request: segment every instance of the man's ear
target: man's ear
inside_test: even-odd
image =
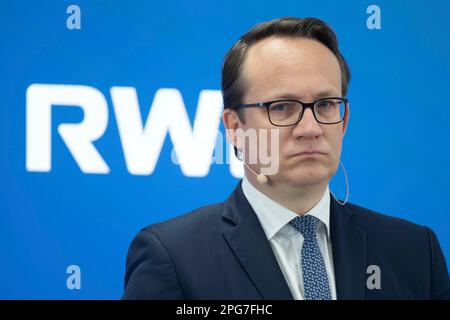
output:
[[[343,121],[343,129],[342,136],[344,136],[346,132],[347,128],[350,115],[350,106],[348,102],[347,104],[347,111],[345,117]]]
[[[240,147],[238,146],[237,145],[237,141],[236,130],[242,128],[242,124],[240,120],[236,110],[230,109],[228,108],[223,110],[222,117],[222,121],[226,131],[226,139],[236,147]]]

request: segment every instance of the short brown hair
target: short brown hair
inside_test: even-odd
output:
[[[238,41],[229,49],[225,56],[222,68],[222,95],[225,108],[241,104],[245,88],[241,75],[243,63],[248,49],[252,44],[271,36],[281,36],[307,38],[316,40],[328,47],[335,55],[339,63],[341,71],[342,87],[342,96],[347,95],[348,84],[350,80],[350,69],[339,50],[337,38],[333,30],[322,20],[314,18],[283,17],[266,22],[258,24],[246,33],[240,37]],[[242,122],[241,112],[238,112]]]

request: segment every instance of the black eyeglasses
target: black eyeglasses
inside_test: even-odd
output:
[[[235,106],[227,107],[236,110],[241,108],[256,107],[266,107],[269,120],[272,125],[283,127],[297,125],[301,120],[305,109],[310,108],[317,122],[323,124],[336,124],[341,122],[345,117],[347,110],[348,99],[339,97],[329,97],[325,98],[322,98],[310,103],[306,103],[296,100],[277,100],[266,102],[247,104],[243,104]]]

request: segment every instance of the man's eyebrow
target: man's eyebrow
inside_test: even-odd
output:
[[[294,94],[290,92],[285,92],[287,93],[282,93],[269,96],[269,100],[287,99],[298,100],[302,101],[302,96],[300,95]],[[314,100],[326,97],[339,97],[342,95],[340,94],[336,94],[336,91],[331,89],[326,89],[328,90],[324,90],[320,91],[313,96]]]

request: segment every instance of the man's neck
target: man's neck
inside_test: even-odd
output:
[[[316,205],[320,201],[323,196],[328,184],[327,180],[326,182],[317,185],[301,187],[297,186],[292,186],[275,182],[269,178],[269,182],[266,184],[261,184],[256,181],[256,178],[253,173],[246,171],[245,174],[247,179],[252,185],[252,186],[271,199],[288,209],[300,215],[303,215]]]

